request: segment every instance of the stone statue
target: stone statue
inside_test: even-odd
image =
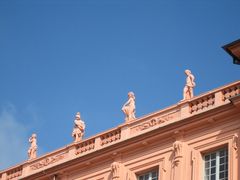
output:
[[[113,179],[114,178],[119,178],[120,176],[120,163],[116,162],[113,162],[111,165],[111,169]]]
[[[175,158],[181,157],[182,155],[182,143],[179,141],[175,141],[173,145],[174,155]]]
[[[126,118],[125,116],[125,120],[126,122],[136,119],[135,114],[135,97],[133,92],[129,92],[128,95],[128,101],[123,105],[122,110],[125,114]]]
[[[183,91],[183,100],[187,100],[193,98],[194,94],[193,93],[193,89],[196,85],[194,81],[195,77],[194,76],[191,72],[190,70],[185,70],[185,74],[187,75],[186,82],[186,84]]]
[[[77,142],[81,141],[84,135],[85,128],[85,124],[84,121],[81,120],[80,113],[78,112],[75,117],[74,124],[73,132],[72,133],[72,137],[74,137],[75,141],[73,142]]]
[[[37,141],[36,136],[37,138],[36,134],[31,134],[33,135],[29,138],[30,148],[28,150],[28,156],[30,160],[36,158],[37,156]]]
[[[135,173],[133,172],[125,166],[122,164],[118,162],[113,162],[111,165],[112,180],[137,180],[136,177]]]

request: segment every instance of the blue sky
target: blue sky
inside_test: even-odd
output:
[[[137,117],[144,115],[177,103],[182,99],[182,91],[185,81],[184,69],[191,69],[196,78],[195,95],[199,94],[234,81],[239,80],[240,66],[233,65],[230,57],[221,47],[226,44],[240,38],[239,8],[240,0],[224,0],[220,1],[196,0],[157,0],[144,1],[140,0],[101,0],[33,0],[0,0],[0,146],[1,150],[0,159],[0,169],[19,163],[27,159],[28,139],[33,132],[37,133],[38,137],[39,154],[41,155],[67,145],[73,141],[71,135],[75,113],[79,111],[86,124],[85,138],[124,123],[124,116],[121,111],[121,107],[127,99],[127,92],[133,91],[136,97]]]

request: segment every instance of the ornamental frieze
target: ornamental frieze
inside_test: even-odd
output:
[[[179,116],[179,111],[178,111],[171,113],[158,117],[153,118],[136,126],[131,129],[132,132],[136,132],[148,129],[149,128],[153,127],[166,122],[172,120],[176,120]]]
[[[51,156],[53,157],[48,157],[38,162],[37,162],[30,166],[31,170],[36,170],[49,165],[54,163],[65,158],[65,154],[59,154],[61,155]]]

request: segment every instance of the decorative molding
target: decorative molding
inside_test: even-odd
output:
[[[30,169],[32,170],[36,170],[47,166],[54,163],[59,161],[65,158],[66,153],[62,154],[58,155],[60,154],[51,157],[47,157],[42,160],[39,162],[37,162],[32,165],[30,165]]]
[[[179,116],[179,111],[175,111],[177,112],[172,112],[155,118],[153,118],[138,125],[132,128],[131,131],[136,132],[145,130],[158,125],[166,122],[169,121],[177,119]]]
[[[237,133],[235,133],[232,138],[232,148],[236,151],[238,151],[238,144],[239,138]]]

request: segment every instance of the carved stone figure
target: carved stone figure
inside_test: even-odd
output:
[[[179,141],[175,141],[173,145],[174,155],[175,158],[181,157],[182,155],[182,143]]]
[[[126,117],[125,116],[125,120],[126,122],[136,119],[135,114],[135,97],[133,92],[129,92],[128,95],[128,101],[123,105],[122,110],[124,113]]]
[[[113,162],[111,165],[111,169],[113,180],[115,178],[119,178],[120,176],[120,163],[116,162]]]
[[[37,138],[36,134],[32,134],[32,135],[29,139],[30,146],[28,150],[28,156],[30,160],[36,158],[37,156],[37,141],[36,136]]]
[[[73,141],[77,142],[81,141],[84,135],[85,128],[85,124],[84,121],[81,120],[80,113],[78,112],[75,117],[74,124],[73,133],[72,131],[72,136],[75,140]]]
[[[193,89],[196,85],[194,81],[195,77],[194,76],[191,72],[190,70],[185,70],[185,74],[187,75],[186,82],[183,92],[183,100],[187,100],[193,98],[194,95],[193,90]]]
[[[118,162],[114,162],[111,164],[111,168],[112,180],[137,180],[136,177],[135,173],[134,173],[125,166],[122,164]]]

